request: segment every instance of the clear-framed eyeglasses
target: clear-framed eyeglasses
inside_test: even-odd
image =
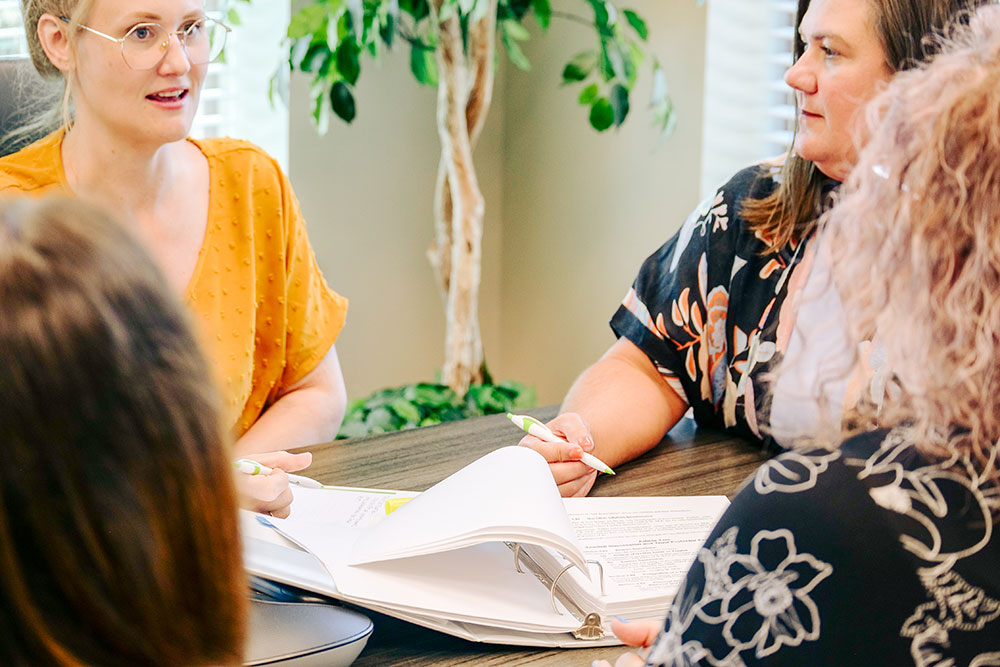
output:
[[[174,34],[192,65],[208,64],[218,60],[224,49],[230,27],[212,18],[203,17],[185,23],[177,31],[169,31],[157,23],[140,23],[133,26],[122,38],[117,38],[82,24],[79,27],[95,35],[119,44],[122,56],[127,66],[134,70],[149,70],[155,68],[163,59],[169,47],[170,36]],[[68,18],[62,17],[65,22]]]

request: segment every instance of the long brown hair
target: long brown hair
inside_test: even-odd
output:
[[[909,439],[930,458],[945,460],[966,456],[974,470],[960,471],[1000,486],[996,459],[1000,445],[1000,136],[1000,6],[983,7],[945,42],[943,52],[924,68],[898,75],[867,111],[872,133],[855,169],[842,188],[840,201],[823,219],[824,244],[831,249],[833,277],[855,340],[873,338],[884,348],[887,366],[898,383],[879,408],[867,400],[857,405],[848,420],[857,427],[898,426],[907,429]]]
[[[237,506],[225,435],[209,373],[177,301],[164,287],[165,281],[139,243],[105,215],[75,199],[31,200],[19,198],[0,202],[0,448],[0,618],[0,664],[196,665],[240,663],[244,633],[246,594],[237,524]]]
[[[824,185],[828,179],[813,163],[790,152],[784,161],[778,186],[771,195],[762,199],[745,199],[742,204],[742,213],[750,230],[772,240],[772,247],[779,248],[804,238],[815,228],[819,214],[824,206]],[[883,47],[887,66],[894,72],[911,68],[936,52],[936,41],[933,37],[942,33],[952,19],[971,7],[983,4],[988,0],[868,0],[876,33]],[[798,0],[794,49],[794,59],[798,60],[806,49],[797,30],[810,4],[810,0]]]

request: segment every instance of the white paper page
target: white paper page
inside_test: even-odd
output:
[[[648,597],[671,595],[675,592],[709,533],[730,502],[723,496],[702,496],[698,497],[618,497],[566,498],[564,503],[577,536],[588,558],[602,561],[607,586],[607,602],[636,600]],[[587,589],[598,591],[596,568],[591,568],[593,584]],[[571,569],[568,573],[579,581],[583,577]]]
[[[294,498],[289,519],[284,521],[307,529],[328,530],[334,525],[345,525],[351,527],[363,528],[377,523],[386,517],[386,501],[391,499],[410,498],[419,495],[417,492],[405,491],[369,489],[353,489],[346,487],[338,487],[319,489],[293,487]]]
[[[348,562],[355,564],[426,554],[499,539],[537,544],[557,550],[579,566],[583,566],[583,553],[576,541],[556,486],[544,458],[532,449],[514,446],[498,449],[472,463],[407,503],[377,524],[367,528],[359,537]]]
[[[336,584],[338,596],[365,605],[370,603],[427,616],[499,625],[509,628],[539,632],[557,632],[575,629],[579,624],[566,612],[561,616],[552,610],[547,589],[532,576],[515,572],[512,550],[496,542],[430,555],[355,566],[346,565],[354,542],[366,531],[403,511],[423,495],[409,501],[386,518],[384,511],[386,495],[306,489],[296,489],[291,516],[287,519],[269,519],[281,530],[306,547],[325,564]],[[410,492],[394,492],[396,497],[406,497]]]

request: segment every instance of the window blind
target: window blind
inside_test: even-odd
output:
[[[782,77],[791,64],[796,0],[712,0],[708,4],[702,150],[701,195],[707,196],[741,168],[769,157],[779,155],[789,148],[794,119],[794,100]]]

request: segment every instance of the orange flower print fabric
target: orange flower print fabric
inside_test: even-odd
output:
[[[775,341],[781,316],[794,316],[794,310],[780,308],[788,293],[790,278],[801,260],[808,239],[776,250],[763,237],[748,230],[740,212],[744,199],[766,197],[776,188],[777,167],[758,165],[742,170],[694,211],[677,233],[646,260],[610,323],[617,336],[628,338],[648,356],[668,384],[690,405],[699,424],[725,428],[741,435],[771,443],[766,431],[770,402],[762,380],[780,357]]]

